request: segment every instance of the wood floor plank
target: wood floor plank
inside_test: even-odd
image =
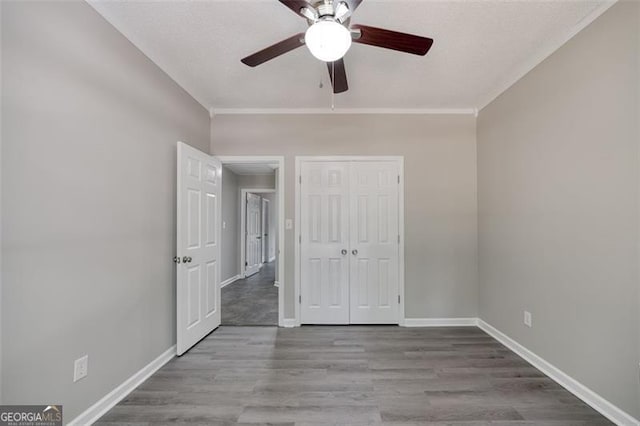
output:
[[[350,425],[513,426],[597,426],[611,424],[601,415],[479,329],[471,327],[409,329],[383,326],[278,328],[274,327],[230,327],[222,326],[186,354],[171,361],[100,419],[98,425],[140,426],[178,424],[201,425],[278,424],[291,426]]]

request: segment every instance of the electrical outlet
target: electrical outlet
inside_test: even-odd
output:
[[[76,382],[81,379],[87,376],[88,372],[88,354],[74,361],[74,374],[73,381]]]
[[[532,327],[532,315],[530,312],[526,311],[524,311],[524,324],[529,327]]]

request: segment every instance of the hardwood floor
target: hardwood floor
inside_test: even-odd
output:
[[[222,288],[221,303],[221,317],[222,325],[278,325],[278,289],[274,286],[275,274],[275,262],[265,263],[259,272],[245,279],[239,280]]]
[[[607,420],[498,342],[476,327],[437,328],[351,327],[307,327],[288,329],[269,327],[221,327],[186,354],[171,361],[102,418],[99,425],[150,425],[184,423],[209,425],[254,424],[311,425],[339,424],[440,425],[525,425],[550,426],[609,425]]]

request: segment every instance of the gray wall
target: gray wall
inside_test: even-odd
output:
[[[638,382],[639,347],[638,240],[638,141],[638,104],[640,7],[638,3],[623,2],[616,5],[479,113],[478,125],[479,261],[481,318],[634,416],[640,417],[640,400]],[[533,313],[533,328],[523,326],[523,312],[526,308]]]
[[[275,189],[275,173],[268,175],[238,175],[238,185],[240,189]]]
[[[174,254],[175,250],[175,183],[176,141],[183,140],[206,152],[209,146],[209,114],[84,2],[2,2],[2,155],[3,301],[3,398],[5,403],[37,403],[52,402],[64,404],[65,420],[70,420],[175,344]],[[88,378],[72,383],[73,360],[89,354]]]
[[[240,193],[238,183],[239,176],[227,168],[223,166],[222,183],[222,219],[225,224],[225,229],[223,229],[222,242],[221,280],[224,281],[239,274],[240,272],[240,245],[239,241],[240,231]]]
[[[476,226],[477,219],[475,117],[470,115],[308,115],[218,115],[213,117],[211,131],[211,153],[218,155],[285,155],[285,217],[294,219],[294,159],[296,155],[405,155],[406,195],[405,217],[406,223],[406,316],[412,318],[439,317],[477,317],[477,249]],[[293,285],[294,281],[294,233],[287,229],[285,236],[285,319],[294,317]]]

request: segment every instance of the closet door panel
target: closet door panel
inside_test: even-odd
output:
[[[301,235],[301,266],[301,324],[349,324],[349,318],[349,206],[349,164],[345,162],[303,162],[301,166]]]
[[[350,245],[350,324],[397,324],[399,320],[398,315],[398,263],[399,245],[398,241],[399,229],[399,199],[398,166],[396,162],[388,161],[352,162],[350,169],[350,204],[351,208],[350,223],[351,234]]]

